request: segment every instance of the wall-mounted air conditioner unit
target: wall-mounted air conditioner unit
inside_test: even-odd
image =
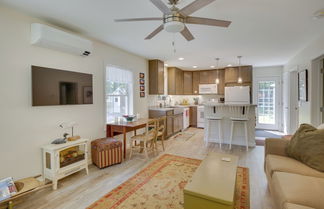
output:
[[[33,23],[31,26],[31,44],[43,47],[49,48],[66,52],[78,55],[85,56],[90,55],[93,49],[92,42],[86,39],[80,37],[76,35],[45,25],[37,23]]]

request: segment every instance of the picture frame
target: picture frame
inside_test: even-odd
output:
[[[299,72],[298,75],[298,98],[300,102],[308,102],[308,70],[306,69],[304,70]]]
[[[145,73],[139,73],[139,77],[140,79],[144,79],[145,77]]]
[[[145,84],[145,80],[143,79],[139,79],[139,83],[140,85],[144,85]]]
[[[140,92],[140,96],[141,98],[145,97],[145,92]]]
[[[144,85],[140,85],[140,91],[144,91],[143,92],[145,91],[145,86]]]

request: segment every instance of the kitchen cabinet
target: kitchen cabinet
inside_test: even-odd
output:
[[[217,70],[218,72],[219,83],[218,86],[218,95],[224,95],[225,93],[225,71],[224,69],[221,69]]]
[[[225,71],[225,81],[226,85],[228,83],[237,83],[238,79],[238,68],[234,67],[228,67],[230,68],[226,68]]]
[[[174,133],[174,111],[172,110],[165,110],[162,108],[163,109],[159,109],[149,110],[149,118],[159,118],[165,116],[166,116],[166,127],[165,138],[167,138],[173,135]]]
[[[159,95],[164,94],[164,62],[159,60],[149,60],[149,94],[154,95]]]
[[[184,93],[184,86],[183,88],[184,82],[184,74],[182,70],[178,68],[174,67],[170,67],[169,69],[168,67],[168,94],[171,95],[183,95]]]
[[[193,73],[190,71],[183,71],[183,94],[186,95],[192,95],[193,93]]]
[[[173,123],[174,133],[180,132],[182,130],[183,126],[183,114],[177,114],[179,115],[175,115],[173,116],[174,120]]]
[[[252,83],[252,66],[242,66],[241,68],[241,72],[240,72],[243,83]]]
[[[211,73],[209,72],[211,71],[207,71],[207,70],[205,71],[200,71],[199,78],[199,83],[202,84],[209,84],[210,80],[210,78],[209,78]]]
[[[189,113],[189,118],[190,122],[189,123],[191,127],[197,127],[197,106],[190,106]]]
[[[193,95],[199,95],[199,90],[200,76],[200,72],[198,71],[193,71],[192,74],[192,85]]]
[[[225,84],[237,83],[239,76],[241,76],[243,83],[252,83],[252,66],[241,66],[239,71],[239,67],[235,67],[225,68]]]
[[[216,82],[217,74],[217,70],[210,70],[209,72],[208,83],[211,84],[215,84]]]

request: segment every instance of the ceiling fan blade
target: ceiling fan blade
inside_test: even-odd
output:
[[[161,11],[162,11],[163,14],[170,14],[171,12],[171,10],[160,0],[149,0]]]
[[[163,24],[161,25],[146,37],[145,40],[147,40],[151,39],[156,35],[163,30],[164,26]]]
[[[137,18],[121,19],[116,19],[113,21],[118,22],[126,22],[141,21],[160,21],[164,19],[162,18],[157,17],[154,17],[150,18]]]
[[[194,39],[194,37],[186,26],[185,26],[184,30],[181,31],[181,34],[185,37],[187,41],[190,41]]]
[[[229,26],[231,23],[231,21],[220,20],[214,19],[205,18],[197,17],[193,17],[189,16],[187,17],[185,22],[189,24],[197,24],[213,26],[224,27],[229,27]]]
[[[179,11],[183,16],[187,16],[202,8],[216,0],[195,0],[195,1],[185,7]]]

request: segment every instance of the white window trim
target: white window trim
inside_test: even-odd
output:
[[[130,115],[134,113],[134,76],[133,71],[126,68],[125,68],[118,66],[109,64],[108,66],[107,64],[104,70],[104,79],[103,77],[104,83],[104,110],[105,116],[104,114],[105,121],[106,123],[110,122],[112,122],[107,120],[107,111],[108,113],[107,106],[107,98],[106,98],[108,93],[107,92],[106,86],[107,78],[106,80],[107,72],[108,68],[111,67],[117,68],[128,71],[131,73],[132,81],[133,81],[132,83],[128,83],[129,92],[130,92],[129,98],[128,111]]]

